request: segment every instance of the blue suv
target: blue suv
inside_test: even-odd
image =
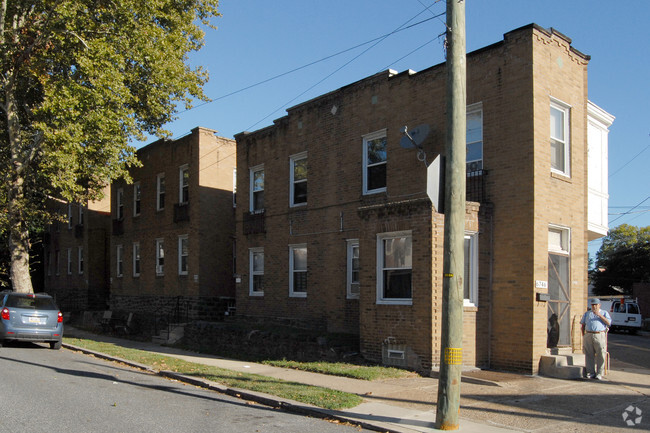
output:
[[[63,332],[63,316],[52,297],[43,293],[32,294],[3,291],[0,295],[0,347],[6,341],[48,342],[51,349],[57,350],[61,348]]]

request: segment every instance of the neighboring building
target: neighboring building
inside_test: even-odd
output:
[[[369,359],[426,370],[439,365],[444,217],[432,206],[426,194],[427,170],[415,150],[400,147],[403,126],[429,125],[431,132],[422,143],[428,163],[445,150],[445,63],[419,72],[382,72],[288,109],[288,114],[262,130],[237,134],[238,173],[237,244],[237,315],[329,330],[359,334],[361,353]],[[558,346],[572,346],[572,321],[587,308],[587,241],[607,232],[607,129],[614,118],[587,101],[587,68],[589,57],[572,48],[570,39],[557,32],[530,25],[504,34],[504,40],[467,55],[467,195],[463,364],[535,373],[547,346],[547,326],[557,318]],[[599,140],[592,153],[592,136]]]
[[[49,207],[66,220],[64,222],[56,221],[52,223],[43,240],[44,291],[55,297],[60,308],[66,311],[102,310],[107,308],[109,296],[108,265],[108,241],[110,230],[110,188],[106,187],[104,199],[84,205],[73,204],[51,199]]]
[[[236,149],[234,140],[216,136],[214,129],[194,128],[190,134],[176,140],[159,140],[138,150],[137,155],[143,166],[130,169],[132,183],[117,181],[112,184],[112,235],[110,239],[110,309],[133,312],[160,312],[181,304],[188,306],[190,318],[211,318],[223,314],[227,307],[234,302],[233,258],[234,202],[233,190]]]

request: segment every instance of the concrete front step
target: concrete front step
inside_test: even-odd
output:
[[[156,344],[173,344],[180,340],[184,335],[184,325],[180,325],[172,327],[171,331],[161,331],[159,335],[152,337],[152,342]]]
[[[564,379],[579,379],[583,378],[584,372],[585,359],[584,354],[570,354],[568,355],[543,355],[540,360],[539,371],[540,375]]]

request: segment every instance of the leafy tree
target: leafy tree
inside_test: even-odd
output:
[[[613,229],[605,238],[596,256],[595,266],[590,274],[594,289],[594,293],[598,295],[617,294],[621,293],[612,289],[612,286],[623,288],[624,293],[629,294],[633,283],[650,281],[650,227],[637,227],[624,224]]]
[[[128,177],[127,167],[138,164],[130,140],[144,140],[147,133],[161,137],[169,134],[162,126],[174,118],[178,102],[189,108],[193,99],[207,100],[201,89],[207,78],[205,70],[188,66],[188,53],[199,50],[205,41],[202,26],[210,26],[211,19],[217,16],[218,0],[0,0],[0,176],[3,187],[0,191],[0,234],[7,235],[10,255],[10,277],[15,291],[33,292],[29,271],[30,230],[41,227],[53,217],[45,209],[44,202],[51,197],[81,203],[101,197],[101,191],[113,178]]]

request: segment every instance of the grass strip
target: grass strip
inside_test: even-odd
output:
[[[395,368],[376,366],[365,366],[346,363],[334,362],[302,362],[287,360],[264,360],[263,364],[279,367],[288,368],[325,374],[364,380],[371,381],[381,379],[412,377],[415,373]]]
[[[157,371],[167,370],[185,375],[199,377],[222,384],[226,386],[260,392],[309,404],[323,408],[335,410],[354,407],[360,404],[363,400],[358,395],[325,388],[297,383],[260,375],[239,372],[191,362],[180,359],[131,348],[127,348],[110,343],[78,338],[64,338],[65,343],[146,365]]]

